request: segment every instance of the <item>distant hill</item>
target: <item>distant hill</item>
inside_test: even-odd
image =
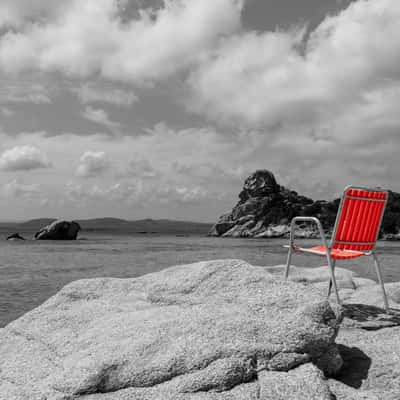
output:
[[[185,221],[178,221],[163,219],[158,220],[152,219],[146,219],[134,221],[130,221],[116,218],[96,218],[97,219],[74,220],[81,225],[83,234],[86,232],[103,232],[119,234],[172,234],[177,235],[202,234],[206,235],[213,224]],[[27,235],[30,235],[36,232],[41,228],[56,220],[51,218],[40,218],[18,223],[6,222],[8,223],[0,223],[0,233],[5,234],[10,234],[16,232]]]

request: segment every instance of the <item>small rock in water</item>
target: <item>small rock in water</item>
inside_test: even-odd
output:
[[[8,240],[27,240],[18,233],[15,233],[10,235],[5,239]]]

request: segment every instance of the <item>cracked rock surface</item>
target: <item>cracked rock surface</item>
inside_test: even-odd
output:
[[[391,310],[391,314],[387,314],[383,308],[383,300],[380,286],[375,281],[357,276],[354,272],[340,268],[336,268],[335,274],[337,278],[340,296],[343,302],[343,314],[344,318],[336,340],[337,345],[333,351],[339,353],[341,358],[339,362],[343,365],[334,378],[329,380],[329,386],[334,395],[336,400],[400,400],[400,282],[394,282],[385,284]],[[299,268],[293,267],[289,277],[294,281],[310,284],[326,293],[327,285],[329,281],[329,272],[328,267],[313,268]],[[267,269],[278,275],[283,275],[284,266],[276,266]],[[328,365],[325,370],[334,364],[333,357],[329,357]]]
[[[334,366],[341,364],[334,344],[342,314],[330,306],[321,292],[312,285],[283,280],[267,272],[265,268],[252,266],[238,259],[205,262],[175,267],[156,273],[133,279],[112,279],[108,278],[76,281],[68,285],[42,305],[0,330],[0,399],[9,400],[128,400],[168,400],[303,399],[330,400],[330,391],[321,369],[331,370],[330,355]]]

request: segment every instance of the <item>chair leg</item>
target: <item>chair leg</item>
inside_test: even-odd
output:
[[[384,285],[383,279],[379,262],[377,255],[374,252],[373,254],[374,262],[378,278],[380,286],[381,286],[383,296],[385,307],[386,312],[389,313],[390,311],[387,297]]]
[[[328,253],[327,255],[327,259],[330,272],[331,276],[331,280],[335,293],[338,304],[340,305],[341,303],[339,295],[336,281],[334,271],[335,261],[331,259],[330,255]]]
[[[330,279],[329,284],[327,297],[329,298],[331,294],[332,286],[332,279]],[[333,270],[335,269],[335,265],[336,261],[335,259],[330,260],[332,261]]]
[[[292,246],[290,246],[288,251],[287,262],[285,272],[285,279],[287,279],[289,275],[289,272],[291,261],[293,249]]]

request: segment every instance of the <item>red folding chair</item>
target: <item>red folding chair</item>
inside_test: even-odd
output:
[[[345,188],[340,204],[332,236],[329,244],[326,238],[320,221],[314,217],[296,217],[291,221],[290,240],[290,246],[284,246],[289,248],[285,273],[285,278],[288,278],[291,263],[292,253],[296,252],[326,257],[328,264],[331,276],[328,294],[329,298],[332,285],[334,289],[338,303],[341,304],[334,272],[336,259],[343,260],[357,258],[363,256],[373,256],[378,279],[382,289],[383,297],[386,311],[389,312],[389,307],[378,257],[374,251],[387,201],[388,197],[388,192],[380,189],[372,189],[350,186]],[[313,222],[317,225],[321,237],[322,245],[309,248],[304,248],[294,245],[294,230],[296,222],[302,222],[305,221]]]

